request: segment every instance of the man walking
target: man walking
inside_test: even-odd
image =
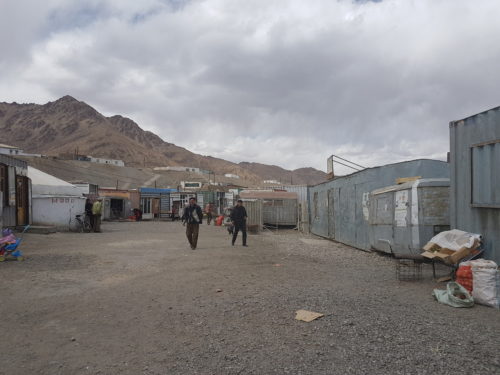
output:
[[[202,224],[202,220],[203,214],[201,209],[196,203],[196,198],[192,197],[189,200],[189,204],[184,210],[182,217],[182,221],[185,226],[186,224],[186,235],[190,244],[192,250],[196,250],[199,231],[199,225]]]
[[[209,202],[205,207],[205,211],[207,218],[207,225],[211,225],[210,224],[212,220],[212,214],[214,209],[213,204],[213,203]]]
[[[94,232],[101,232],[100,227],[101,223],[102,207],[102,200],[103,199],[99,198],[93,203],[92,210],[93,222],[93,226]]]
[[[238,200],[236,205],[233,209],[230,216],[234,227],[234,230],[232,240],[232,245],[234,246],[238,233],[241,229],[242,233],[242,242],[243,246],[247,247],[246,243],[247,239],[246,225],[247,213],[242,201],[243,200]]]

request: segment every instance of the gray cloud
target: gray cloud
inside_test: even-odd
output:
[[[156,132],[166,140],[200,153],[221,157],[234,161],[253,161],[276,164],[289,168],[312,166],[324,169],[328,155],[335,153],[369,166],[422,157],[444,158],[448,149],[448,122],[498,105],[500,48],[496,38],[500,31],[496,16],[500,10],[498,1],[442,0],[360,2],[343,0],[264,2],[255,0],[145,1],[93,0],[82,4],[59,1],[40,2],[27,0],[0,8],[0,34],[19,35],[15,38],[2,37],[5,52],[0,59],[3,78],[0,82],[0,101],[47,102],[68,93],[87,102],[103,113],[129,116],[145,128]],[[27,7],[36,7],[35,14],[24,12]],[[18,22],[28,16],[28,22]]]

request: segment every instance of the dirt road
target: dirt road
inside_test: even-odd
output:
[[[103,223],[103,232],[94,234],[60,233],[49,235],[27,234],[22,248],[27,258],[25,262],[6,262],[0,265],[2,286],[0,290],[1,348],[0,374],[381,374],[500,374],[500,312],[480,305],[470,309],[456,309],[436,303],[430,293],[436,285],[427,269],[424,281],[403,283],[395,280],[393,263],[388,258],[356,250],[328,241],[302,236],[292,231],[249,236],[249,247],[231,246],[227,232],[223,228],[202,225],[198,250],[190,250],[180,224],[168,222],[144,222],[140,223]],[[309,323],[293,320],[297,309],[306,309],[324,313],[325,317]]]

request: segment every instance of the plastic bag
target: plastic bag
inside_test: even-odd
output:
[[[481,235],[462,231],[461,230],[453,229],[453,230],[441,232],[435,236],[429,241],[438,245],[442,248],[446,248],[451,250],[456,251],[463,247],[472,248],[476,240],[479,241],[482,239]]]
[[[497,264],[494,261],[482,259],[478,259],[470,262],[472,267],[473,281],[473,288],[472,295],[477,303],[496,308],[500,308],[500,282]]]
[[[455,282],[448,282],[446,290],[435,289],[432,293],[437,300],[441,303],[449,305],[453,307],[472,307],[474,304],[474,299],[469,293],[466,289],[459,284]]]

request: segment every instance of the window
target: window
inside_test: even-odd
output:
[[[6,165],[0,164],[0,190],[3,194],[3,207],[8,206],[8,177],[7,172],[8,170]]]
[[[471,203],[473,207],[500,208],[500,170],[499,166],[500,160],[500,140],[499,140],[471,146]]]

